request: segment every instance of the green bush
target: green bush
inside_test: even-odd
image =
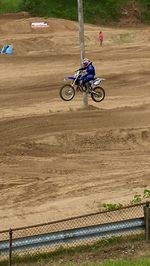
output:
[[[150,24],[150,0],[138,0],[141,10],[141,22]]]
[[[107,24],[111,23],[118,22],[121,16],[121,8],[128,4],[138,7],[139,11],[138,15],[138,19],[143,23],[150,23],[150,0],[93,0],[95,1],[87,0],[83,0],[84,10],[84,21],[89,23],[102,24]],[[54,17],[74,20],[78,20],[77,1],[78,0],[21,0],[0,0],[0,13],[9,12],[27,11],[28,12],[35,16]]]
[[[56,17],[68,19],[77,20],[77,0],[42,0],[44,1],[38,0],[22,0],[22,9],[29,12],[33,15],[39,16]],[[132,0],[94,0],[94,4],[91,0],[85,0],[87,1],[83,1],[84,7],[84,18],[85,22],[96,23],[103,23],[103,24],[107,23],[118,22],[120,18],[121,14],[120,9],[125,5],[134,1]],[[149,0],[135,0],[134,3],[141,7],[141,21],[144,22],[149,22],[150,18],[149,9],[149,4],[150,6]]]
[[[16,12],[19,12],[20,10],[20,8],[19,7],[22,1],[23,0],[12,0],[14,1],[10,0],[0,0],[0,13]]]
[[[119,209],[123,207],[123,205],[119,203],[118,204],[116,203],[104,203],[103,205],[104,209],[110,211],[111,210],[115,210]]]

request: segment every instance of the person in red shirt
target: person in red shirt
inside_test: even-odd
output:
[[[99,34],[98,38],[99,40],[99,44],[102,48],[103,42],[104,37],[102,31],[100,31]]]

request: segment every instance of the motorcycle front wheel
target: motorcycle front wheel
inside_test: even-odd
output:
[[[98,102],[102,102],[100,101],[104,100],[105,96],[105,92],[103,88],[98,86],[94,88],[93,88],[91,93],[91,97],[93,101]]]
[[[74,87],[69,84],[64,84],[66,85],[62,86],[59,93],[61,98],[65,101],[70,101],[74,98],[75,94],[75,90]]]

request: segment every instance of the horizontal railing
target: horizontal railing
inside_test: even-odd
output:
[[[79,242],[85,240],[91,240],[98,239],[98,240],[105,237],[109,237],[126,234],[130,232],[134,233],[135,232],[144,230],[145,226],[144,217],[140,217],[142,218],[137,218],[125,220],[117,222],[107,223],[103,224],[84,227],[67,230],[64,230],[50,233],[40,234],[13,239],[12,244],[12,251],[20,251],[37,248],[48,247],[46,246],[52,247],[57,245],[70,244],[71,244],[77,241]],[[5,241],[0,241],[0,252],[1,254],[6,253],[8,253],[10,248],[10,244],[9,240],[3,240]]]

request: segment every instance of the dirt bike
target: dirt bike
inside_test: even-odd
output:
[[[81,79],[83,74],[83,70],[77,70],[74,75],[75,76],[66,77],[68,78],[64,81],[69,80],[73,81],[69,84],[69,83],[62,86],[59,93],[61,98],[65,101],[71,101],[74,97],[77,91],[84,93],[85,92],[91,95],[92,100],[96,102],[101,102],[105,97],[105,91],[101,86],[102,81],[106,80],[103,78],[95,78],[95,79],[88,82],[86,86],[86,91],[82,83],[82,81]]]

